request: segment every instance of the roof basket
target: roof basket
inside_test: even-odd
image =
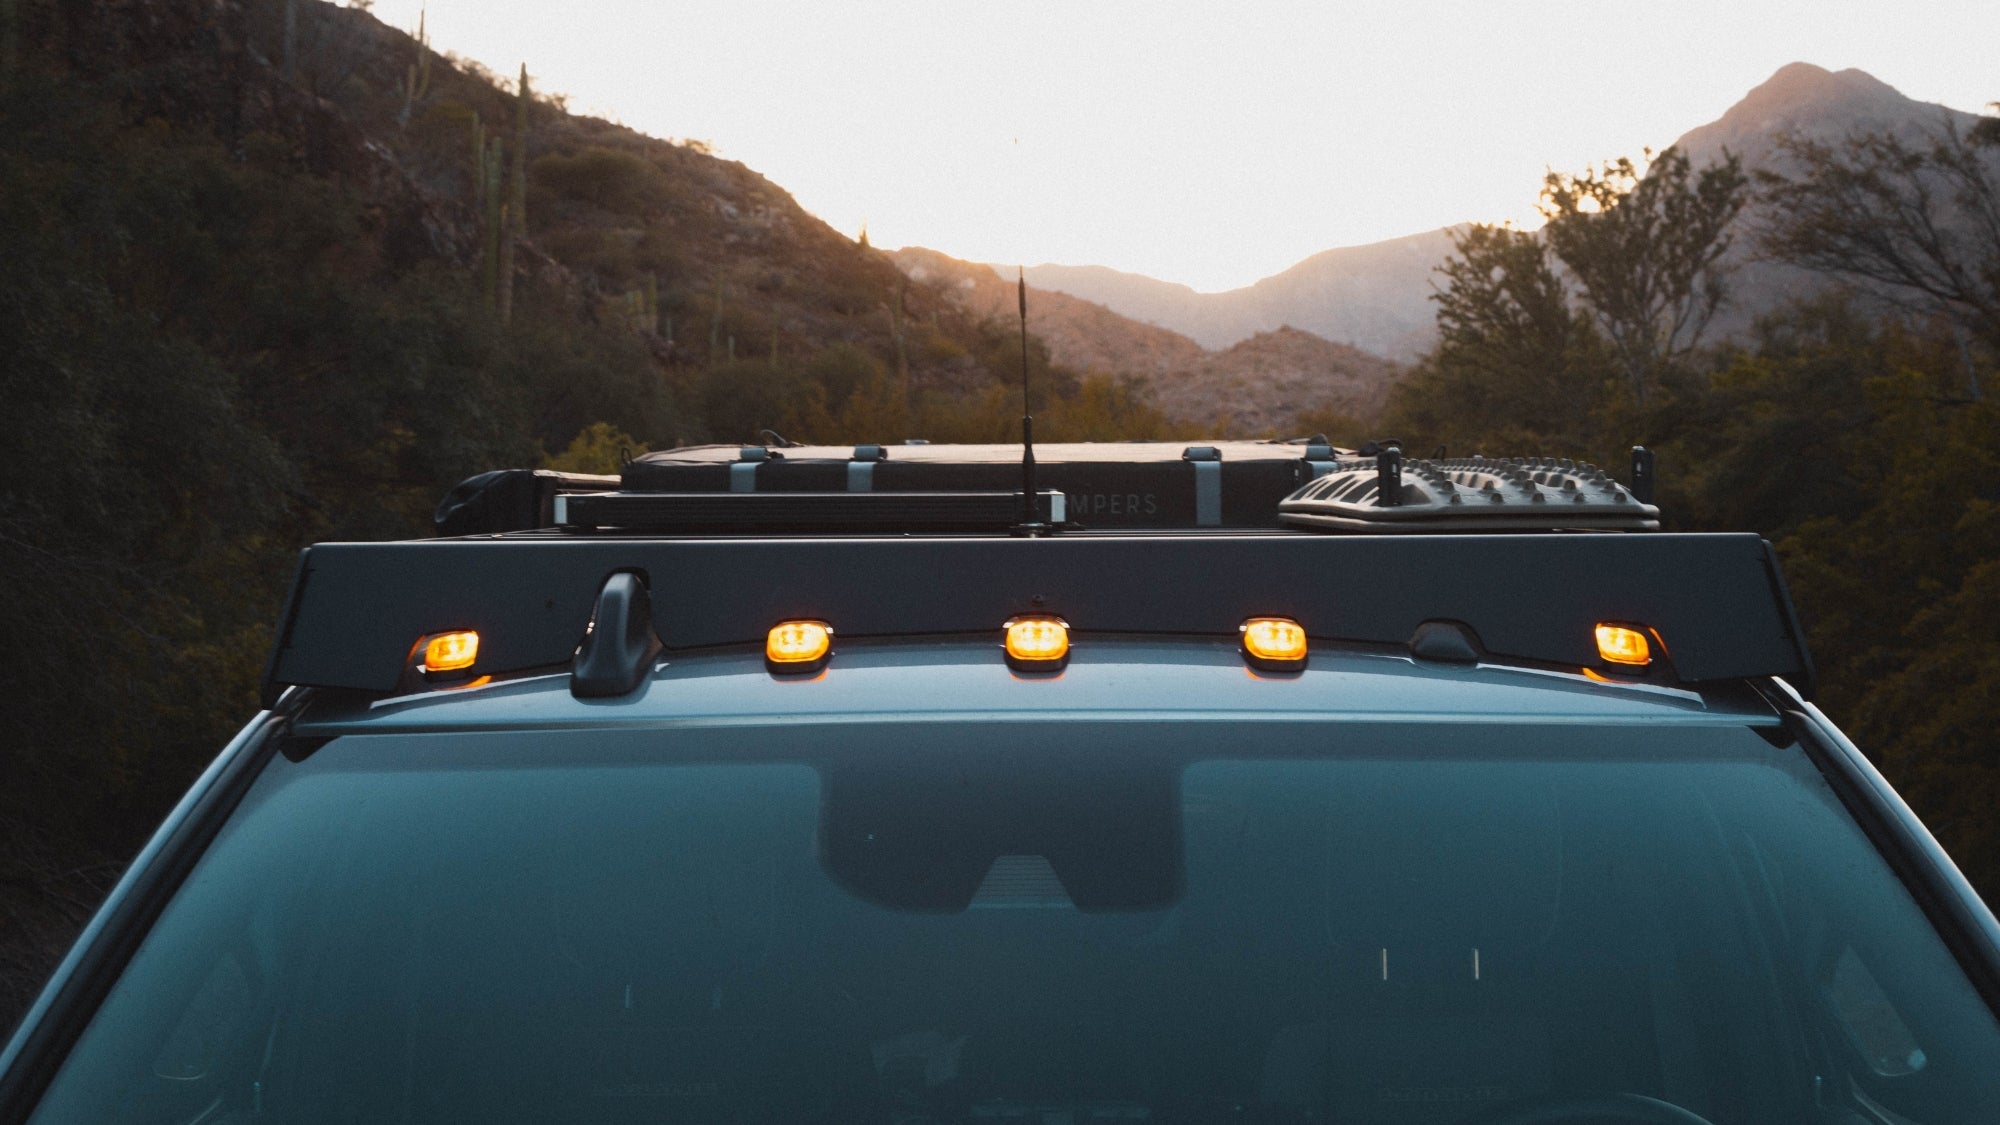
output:
[[[1402,461],[1399,450],[1390,449],[1371,460],[1338,460],[1334,470],[1304,485],[1279,504],[1280,519],[1284,524],[1315,529],[1370,533],[1597,530],[1606,531],[1658,531],[1659,508],[1639,501],[1622,485],[1589,463],[1549,458],[1473,458]]]

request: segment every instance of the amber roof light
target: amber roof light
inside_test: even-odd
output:
[[[1239,627],[1243,653],[1249,665],[1260,670],[1286,672],[1303,670],[1308,654],[1308,639],[1304,628],[1295,620],[1283,617],[1255,617],[1247,620]]]
[[[1640,627],[1614,623],[1599,623],[1595,628],[1595,637],[1600,658],[1607,663],[1636,668],[1645,667],[1652,662],[1651,648],[1644,630]]]
[[[476,631],[463,630],[437,634],[427,637],[423,642],[423,653],[420,671],[426,675],[461,672],[470,669],[477,661],[480,637]]]
[[[1012,618],[1005,625],[1005,653],[1008,664],[1017,671],[1036,672],[1060,671],[1066,664],[1070,648],[1067,623],[1058,617],[1037,615]]]
[[[833,630],[826,622],[814,620],[789,620],[776,624],[768,631],[765,655],[767,667],[775,674],[799,674],[815,672],[825,667],[830,658]]]

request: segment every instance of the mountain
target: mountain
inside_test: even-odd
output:
[[[1915,101],[1857,68],[1833,72],[1809,63],[1792,63],[1779,70],[1716,120],[1686,132],[1674,142],[1697,167],[1719,160],[1725,151],[1741,158],[1746,171],[1796,172],[1794,165],[1776,142],[1787,135],[1825,143],[1837,143],[1851,135],[1883,132],[1919,146],[1944,125],[1966,130],[1977,117],[1936,104]],[[1756,236],[1766,217],[1754,200],[1734,222],[1733,243],[1721,262],[1729,272],[1729,296],[1709,326],[1706,339],[1714,341],[1742,336],[1762,316],[1790,301],[1807,298],[1832,284],[1827,276],[1761,257]]]
[[[1449,254],[1451,231],[1443,229],[1372,244],[1324,251],[1248,287],[1207,295],[1182,285],[1094,266],[1038,265],[1026,270],[1030,283],[1096,301],[1126,316],[1184,333],[1206,347],[1219,350],[1259,332],[1289,326],[1395,360],[1413,360],[1433,338],[1433,315],[1429,295],[1433,268]]]
[[[1400,368],[1382,357],[1290,327],[1257,332],[1220,350],[1209,350],[1189,337],[1115,312],[1103,305],[1031,281],[1028,328],[1049,346],[1053,361],[1081,373],[1108,373],[1141,381],[1154,404],[1179,424],[1213,433],[1249,434],[1278,433],[1294,426],[1302,413],[1332,411],[1366,421],[1377,415]],[[1016,284],[986,267],[914,246],[890,254],[914,281],[943,286],[974,318],[1011,320],[1016,314]],[[1110,279],[1133,278],[1135,294],[1166,283],[1103,269]]]
[[[1781,68],[1713,122],[1689,130],[1674,142],[1699,166],[1717,159],[1725,149],[1741,157],[1748,168],[1772,167],[1783,158],[1774,145],[1776,138],[1787,133],[1822,141],[1836,141],[1855,132],[1887,132],[1910,139],[1948,119],[1962,128],[1977,120],[1973,115],[1908,98],[1892,87],[1856,68],[1833,72],[1802,61]]]
[[[1029,330],[1050,347],[1052,361],[1080,372],[1099,372],[1146,378],[1194,367],[1207,356],[1202,346],[1187,336],[1115,313],[1102,304],[1036,284],[1029,305]],[[973,316],[981,319],[998,318],[1011,322],[1017,314],[1016,282],[985,267],[918,246],[888,252],[913,281],[940,284]]]
[[[1323,251],[1251,286],[1218,293],[1199,293],[1189,287],[1096,266],[1040,265],[1026,270],[1030,283],[1100,303],[1121,314],[1182,333],[1208,348],[1223,348],[1260,332],[1288,325],[1400,361],[1413,360],[1434,340],[1433,269],[1450,255],[1451,227],[1378,243]],[[1782,67],[1718,119],[1686,132],[1676,142],[1698,166],[1718,159],[1725,148],[1743,159],[1746,170],[1783,169],[1777,138],[1789,132],[1827,142],[1858,132],[1886,132],[1916,140],[1946,121],[1966,128],[1976,117],[1935,104],[1915,101],[1858,69],[1833,72],[1805,62]],[[1758,315],[1827,285],[1823,277],[1757,258],[1755,232],[1759,216],[1753,205],[1739,220],[1727,265],[1735,269],[1731,297],[1709,329],[1711,341],[1743,333]]]

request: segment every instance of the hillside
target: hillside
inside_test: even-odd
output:
[[[1378,413],[1400,368],[1381,357],[1290,327],[1260,333],[1214,352],[1179,334],[1115,313],[1103,305],[1030,283],[1029,327],[1048,344],[1053,362],[1080,372],[1098,372],[1142,381],[1152,403],[1177,424],[1197,432],[1238,435],[1289,432],[1303,414],[1332,411],[1369,423]],[[945,283],[962,306],[977,316],[1010,322],[1016,314],[1016,286],[989,268],[921,248],[906,248],[891,255],[916,281]]]
[[[1111,311],[1104,305],[1035,284],[1029,305],[1029,330],[1048,345],[1053,362],[1081,372],[1097,372],[1146,379],[1192,368],[1204,359],[1205,349],[1184,335],[1138,321]],[[921,247],[910,247],[890,252],[890,256],[915,282],[940,284],[974,317],[1012,323],[1017,314],[1016,282],[988,268]]]
[[[1399,366],[1378,356],[1287,326],[1258,334],[1211,355],[1175,383],[1155,383],[1155,400],[1173,415],[1194,420],[1214,420],[1217,431],[1250,434],[1281,431],[1304,414],[1330,412],[1368,423],[1380,414],[1390,386],[1400,372]]]
[[[1020,343],[805,212],[786,192],[744,165],[582,115],[384,26],[365,9],[308,0],[116,0],[58,3],[0,4],[0,435],[0,588],[24,594],[0,601],[0,690],[9,722],[0,785],[0,1028],[22,1007],[126,858],[257,703],[260,667],[299,548],[312,542],[420,536],[445,489],[478,471],[556,461],[571,469],[614,470],[622,450],[700,440],[756,441],[763,430],[831,440],[1004,440],[1018,432]],[[1040,344],[1032,355],[1047,437],[1157,436],[1159,412],[1051,364]]]
[[[1222,349],[1255,333],[1288,325],[1398,361],[1409,361],[1428,347],[1435,331],[1429,298],[1432,269],[1449,254],[1449,231],[1440,230],[1362,246],[1325,250],[1249,287],[1205,295],[1186,286],[1095,266],[1038,265],[1027,270],[1030,283],[1096,301],[1131,318],[1184,333],[1209,349]]]
[[[1289,325],[1400,361],[1412,360],[1434,340],[1434,306],[1430,300],[1432,270],[1450,254],[1450,228],[1372,244],[1324,251],[1251,286],[1219,293],[1199,293],[1185,286],[1095,266],[1040,265],[1027,269],[1030,283],[1101,303],[1129,317],[1182,333],[1209,348],[1223,348],[1256,332]],[[1698,165],[1716,160],[1725,149],[1740,156],[1749,171],[1776,167],[1776,138],[1788,132],[1826,141],[1862,131],[1881,131],[1912,139],[1948,120],[1964,128],[1974,116],[1909,98],[1860,70],[1832,72],[1805,62],[1782,68],[1715,121],[1694,128],[1675,140]],[[1710,327],[1710,340],[1742,335],[1756,317],[1823,287],[1823,280],[1792,268],[1756,260],[1754,231],[1759,218],[1753,207],[1740,218],[1728,264],[1736,269],[1733,296]],[[1540,185],[1522,184],[1523,197],[1531,197]]]

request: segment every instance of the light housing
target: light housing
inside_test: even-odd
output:
[[[1243,655],[1248,665],[1260,671],[1293,672],[1302,670],[1306,665],[1309,647],[1306,631],[1298,621],[1285,617],[1261,616],[1248,619],[1239,626]]]
[[[1024,615],[1009,619],[1005,624],[1004,649],[1008,666],[1018,672],[1044,673],[1059,671],[1066,666],[1070,649],[1067,623],[1061,618],[1048,615]]]
[[[428,678],[467,672],[477,662],[480,634],[471,630],[458,630],[429,635],[419,640],[421,655],[418,671]]]
[[[1643,626],[1602,621],[1595,626],[1595,637],[1599,656],[1605,663],[1628,668],[1644,668],[1652,662],[1652,653],[1646,630]]]
[[[774,674],[786,675],[809,674],[822,670],[830,661],[833,630],[825,621],[800,619],[783,621],[773,626],[768,632],[765,653],[766,668]]]

